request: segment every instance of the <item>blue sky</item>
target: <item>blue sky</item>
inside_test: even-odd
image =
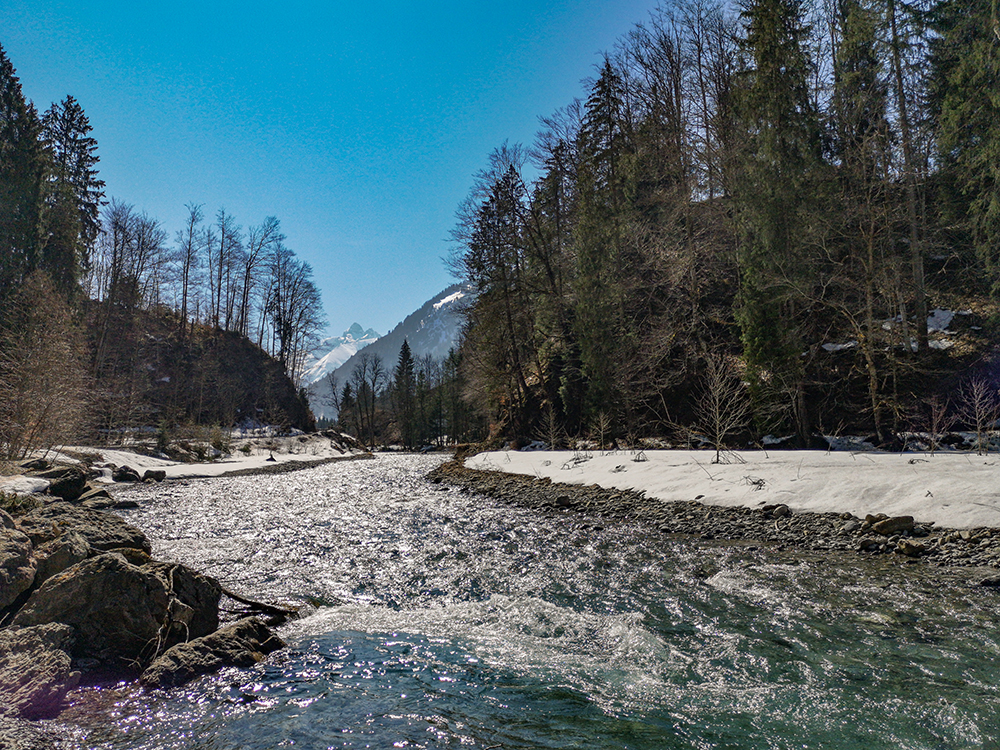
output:
[[[537,120],[585,93],[581,82],[619,38],[648,15],[656,0],[512,0],[503,3],[451,2],[271,2],[203,0],[156,3],[113,0],[1,0],[0,41],[17,70],[26,94],[41,110],[72,93],[91,119],[108,192],[159,219],[173,238],[189,202],[203,203],[209,216],[222,206],[246,227],[274,214],[281,220],[288,246],[312,265],[333,334],[338,334],[355,321],[383,333],[454,280],[443,263],[456,209],[491,150],[506,140],[530,144],[538,128]]]

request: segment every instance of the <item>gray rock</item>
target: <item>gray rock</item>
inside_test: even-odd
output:
[[[97,497],[82,501],[81,506],[90,510],[131,509],[139,508],[139,503],[133,500],[116,499],[109,497]]]
[[[0,747],[4,750],[78,750],[79,745],[67,737],[59,735],[55,729],[30,721],[0,714]]]
[[[214,632],[219,626],[219,604],[222,593],[222,587],[216,579],[197,572],[183,565],[149,561],[141,566],[142,571],[151,572],[159,578],[167,590],[191,611],[190,617],[184,624],[183,640],[187,640],[204,636]],[[176,617],[175,621],[180,622]]]
[[[3,528],[0,532],[0,608],[8,607],[30,588],[35,578],[35,562],[31,559],[32,543],[28,536],[15,529]]]
[[[56,538],[65,530],[71,529],[81,533],[93,550],[104,551],[119,547],[127,547],[144,550],[147,554],[151,552],[150,542],[140,530],[114,515],[103,511],[84,508],[64,502],[54,502],[33,510],[17,520],[18,528],[30,537],[33,543],[37,546]]]
[[[15,528],[15,522],[12,516],[9,515],[6,511],[0,510],[0,529],[11,529]]]
[[[77,564],[49,579],[35,591],[13,620],[13,626],[20,627],[56,622],[74,626],[77,636],[72,656],[95,659],[104,666],[129,670],[137,663],[150,658],[162,644],[161,627],[167,620],[170,598],[159,576],[128,563],[122,555],[106,553]]]
[[[115,482],[137,482],[141,481],[141,477],[136,470],[126,465],[114,469],[111,476]]]
[[[177,687],[201,675],[214,672],[226,666],[248,667],[258,663],[268,654],[286,646],[284,642],[276,636],[258,618],[246,618],[204,637],[174,646],[153,662],[140,678],[143,685],[150,687]]]
[[[84,491],[76,501],[82,504],[88,500],[102,498],[111,498],[111,496],[107,489],[103,487],[98,487],[88,484]]]
[[[897,552],[909,557],[918,557],[925,553],[927,550],[926,546],[920,543],[912,542],[904,539],[899,541],[897,545]]]
[[[909,531],[913,529],[914,525],[914,520],[912,516],[897,516],[876,521],[872,526],[872,530],[881,535],[885,536],[889,536],[902,531]]]
[[[143,482],[148,481],[161,482],[166,479],[166,473],[164,470],[148,469],[147,468],[142,477]]]
[[[33,555],[36,565],[35,586],[39,586],[53,576],[82,561],[87,559],[90,553],[90,547],[85,538],[79,533],[75,531],[67,531],[56,538],[35,549]]]
[[[80,673],[73,670],[69,653],[73,638],[73,629],[67,625],[51,623],[32,627],[3,629],[0,634],[0,701],[16,715],[28,719],[42,718],[56,715],[66,693],[79,683]]]
[[[51,483],[48,489],[49,493],[68,501],[73,501],[80,497],[86,488],[87,478],[86,473],[80,467],[61,467],[42,472],[39,476],[44,479],[48,479]]]

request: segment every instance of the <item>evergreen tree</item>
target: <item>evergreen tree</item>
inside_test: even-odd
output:
[[[939,9],[939,38],[934,47],[935,102],[939,113],[938,145],[949,182],[954,185],[961,199],[953,202],[958,219],[964,221],[969,230],[974,245],[987,269],[995,292],[1000,292],[1000,83],[1000,40],[995,32],[997,28],[996,3],[991,0],[942,0]]]
[[[79,217],[79,232],[82,248],[85,253],[90,251],[100,231],[100,209],[104,202],[104,181],[98,179],[96,166],[100,158],[96,154],[97,142],[91,135],[91,125],[80,104],[71,95],[61,102],[53,104],[42,117],[42,137],[49,150],[53,168],[54,181],[67,185],[73,197]],[[88,258],[85,254],[80,265],[85,266]]]
[[[414,360],[407,340],[405,338],[400,350],[396,367],[393,374],[392,399],[401,440],[404,447],[412,448],[416,445],[417,428],[415,408],[415,394],[416,384],[414,366]]]
[[[493,153],[491,170],[481,175],[465,220],[455,235],[465,246],[458,263],[461,272],[477,293],[477,303],[469,312],[469,336],[477,342],[478,366],[475,370],[481,408],[495,418],[515,435],[523,434],[525,419],[530,420],[536,399],[528,383],[539,370],[534,345],[534,331],[526,273],[525,223],[527,194],[518,169],[519,151],[504,148]]]
[[[623,348],[626,343],[624,274],[629,268],[626,240],[635,199],[635,153],[630,116],[621,75],[606,58],[586,103],[583,124],[579,137],[580,166],[578,171],[576,220],[573,239],[577,258],[575,283],[576,301],[574,320],[586,390],[587,412],[592,419],[600,412],[617,410],[620,405],[622,367],[628,367],[630,356]]]
[[[740,77],[736,110],[745,145],[732,182],[741,239],[738,259],[741,273],[737,315],[742,333],[744,353],[755,382],[759,407],[769,398],[764,391],[780,394],[793,410],[797,430],[802,441],[808,437],[809,421],[804,390],[804,365],[801,355],[807,340],[801,327],[809,321],[808,308],[803,296],[816,261],[809,254],[809,230],[812,222],[810,199],[818,189],[821,158],[819,120],[809,94],[811,62],[804,46],[808,30],[803,21],[802,0],[748,0],[742,11],[747,36],[740,42],[748,64]]]
[[[46,166],[45,152],[40,140],[41,126],[34,106],[25,100],[14,67],[0,46],[0,302],[8,298],[19,286],[28,274],[40,266],[43,197]]]

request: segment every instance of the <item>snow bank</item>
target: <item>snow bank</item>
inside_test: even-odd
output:
[[[783,503],[795,510],[842,513],[847,512],[863,518],[866,514],[911,515],[922,521],[953,528],[1000,527],[1000,455],[851,453],[810,451],[747,451],[736,454],[743,462],[713,465],[714,451],[660,451],[601,453],[557,452],[485,452],[465,460],[466,467],[546,477],[556,482],[644,491],[648,497],[671,501],[696,500],[709,505],[754,507],[771,503]]]
[[[141,474],[147,469],[163,470],[169,479],[216,477],[231,472],[265,468],[288,462],[307,463],[318,463],[328,459],[361,452],[339,450],[330,439],[316,435],[297,437],[273,438],[263,442],[259,440],[234,440],[232,454],[212,461],[188,463],[154,457],[126,450],[89,447],[66,447],[66,452],[100,456],[100,462],[120,466],[130,466]],[[73,461],[72,456],[52,451],[47,454],[48,459],[59,461]],[[247,446],[246,453],[239,448]]]

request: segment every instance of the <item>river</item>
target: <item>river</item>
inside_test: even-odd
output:
[[[56,726],[81,747],[220,750],[252,748],[866,748],[975,748],[1000,746],[1000,594],[968,585],[968,576],[916,564],[810,555],[650,535],[643,527],[611,524],[572,513],[543,515],[426,482],[422,476],[442,459],[434,456],[380,456],[376,460],[330,464],[289,474],[175,482],[129,490],[142,508],[121,513],[152,537],[156,558],[182,561],[257,599],[295,603],[305,616],[278,629],[290,646],[252,669],[229,669],[172,691],[145,691],[131,685],[77,690]]]

